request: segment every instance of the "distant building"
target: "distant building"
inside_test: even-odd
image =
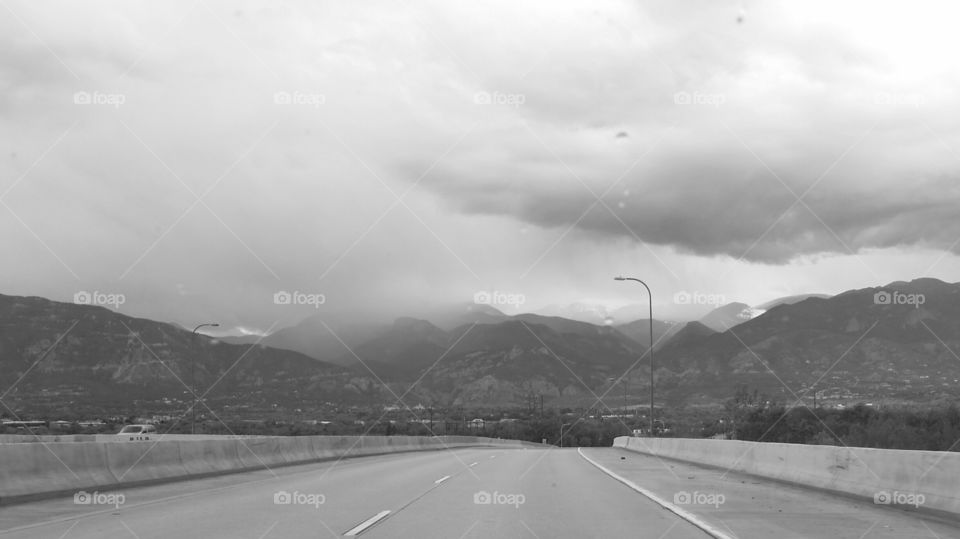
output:
[[[467,423],[467,427],[471,429],[483,429],[485,425],[484,419],[476,418]]]
[[[24,429],[44,427],[48,427],[48,422],[40,420],[2,420],[2,426],[11,428]]]

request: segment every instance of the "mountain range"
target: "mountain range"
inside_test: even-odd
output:
[[[352,401],[357,393],[349,388],[349,370],[290,351],[260,346],[230,344],[193,333],[177,325],[127,316],[102,307],[50,301],[43,298],[0,295],[0,384],[3,388],[2,401],[12,406],[48,404],[66,409],[90,407],[128,411],[136,401],[192,401],[191,387],[200,388],[208,400],[239,402],[252,406],[332,400]]]
[[[792,303],[781,303],[763,313],[724,332],[707,334],[701,327],[700,336],[677,340],[660,357],[657,372],[664,374],[658,383],[664,390],[682,395],[685,401],[712,400],[726,395],[733,384],[746,384],[788,401],[804,396],[810,400],[815,393],[828,398],[920,402],[955,399],[960,374],[960,284],[950,284],[934,279],[918,279],[911,282],[895,282],[882,287],[853,290],[829,298],[811,297]]]
[[[405,317],[388,324],[343,323],[318,315],[264,337],[212,339],[166,323],[130,317],[101,307],[60,303],[38,297],[0,296],[0,383],[7,392],[1,399],[13,407],[100,407],[129,409],[143,403],[183,403],[191,399],[188,389],[196,365],[197,388],[214,388],[205,396],[211,407],[224,411],[237,409],[310,408],[326,403],[360,404],[404,402],[456,406],[521,407],[540,395],[551,402],[588,406],[620,380],[629,400],[641,402],[649,390],[649,319],[619,324],[597,324],[540,314],[507,315],[488,305],[460,305],[430,314],[429,319]],[[681,323],[653,320],[657,399],[673,405],[721,403],[742,383],[785,401],[816,393],[827,400],[895,400],[915,402],[955,398],[960,369],[960,286],[930,278],[845,292],[833,297],[811,296],[793,297],[756,308],[736,303],[722,306],[696,322]]]

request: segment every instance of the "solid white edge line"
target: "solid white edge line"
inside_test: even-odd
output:
[[[737,539],[714,527],[693,514],[668,501],[661,499],[660,497],[629,480],[619,475],[590,458],[583,453],[581,448],[578,448],[578,453],[587,461],[608,475],[648,498],[659,505],[702,530],[716,539]]]
[[[435,484],[439,484],[443,482],[451,477],[450,475],[447,475],[439,479],[434,482]]]
[[[355,536],[361,534],[367,529],[372,526],[392,512],[389,510],[383,510],[355,527],[344,534],[346,536]]]

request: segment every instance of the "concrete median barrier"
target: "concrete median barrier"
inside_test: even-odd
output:
[[[195,477],[229,472],[236,469],[241,460],[238,454],[242,446],[232,440],[212,440],[201,443],[190,443],[178,442],[181,461],[187,474]]]
[[[138,441],[184,441],[264,438],[268,436],[250,435],[216,435],[194,434],[162,434],[153,433],[144,435],[90,434],[37,435],[29,434],[0,434],[0,444],[15,443],[48,443],[71,442],[115,442]]]
[[[109,466],[106,453],[101,446],[87,442],[74,443],[28,444],[0,444],[0,503],[4,503],[7,499],[32,499],[42,492],[65,493],[83,486],[115,483],[116,479]]]
[[[118,483],[131,484],[140,484],[152,482],[168,477],[173,477],[189,475],[184,465],[178,442],[139,442],[119,444],[113,443],[104,444],[103,448],[106,454],[108,467]],[[208,442],[196,442],[202,444]]]
[[[170,481],[328,460],[391,453],[482,446],[513,448],[520,446],[513,441],[474,437],[432,437],[328,436],[292,437],[203,437],[118,442],[114,437],[96,441],[52,442],[34,439],[34,443],[0,443],[0,505],[70,494],[83,490],[107,490]]]
[[[613,446],[640,453],[724,469],[868,500],[873,503],[940,514],[952,519],[960,518],[960,491],[957,487],[957,479],[960,475],[960,453],[950,452],[895,450],[830,446],[699,439],[617,437]]]

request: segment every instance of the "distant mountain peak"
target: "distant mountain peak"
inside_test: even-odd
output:
[[[706,337],[718,333],[703,323],[696,321],[691,321],[684,325],[682,329],[675,333],[664,348],[676,348],[686,346],[698,342]]]
[[[422,317],[441,329],[448,331],[463,325],[499,323],[509,317],[494,306],[482,303],[463,302],[431,310]]]
[[[602,324],[604,320],[610,316],[608,309],[604,305],[591,304],[584,302],[574,302],[574,303],[563,305],[554,304],[543,308],[532,314],[551,317],[559,317],[578,321],[598,324]]]
[[[942,289],[947,289],[955,286],[960,283],[948,283],[939,279],[930,277],[922,277],[908,281],[894,281],[881,288],[916,290],[919,289],[931,289],[935,290]]]
[[[754,308],[762,313],[780,305],[791,305],[811,298],[824,299],[829,298],[829,295],[821,294],[799,294],[777,298],[756,306]]]
[[[429,322],[429,321],[412,317],[399,317],[394,320],[393,327],[399,329],[412,329],[414,330],[436,328],[436,326]]]

